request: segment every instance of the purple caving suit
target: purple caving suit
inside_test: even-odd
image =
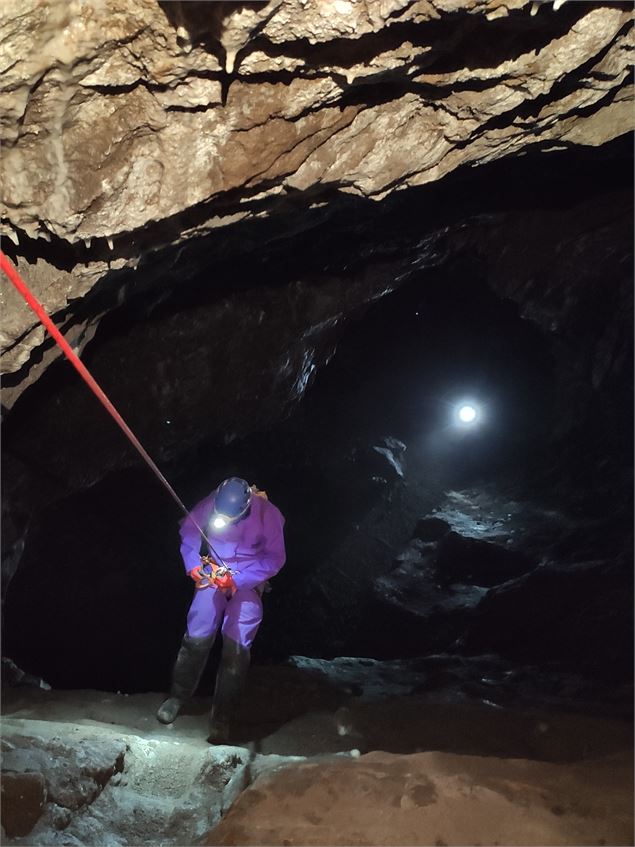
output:
[[[263,584],[282,568],[286,557],[283,532],[284,517],[272,503],[257,494],[252,496],[248,516],[234,525],[229,525],[222,530],[215,530],[210,523],[215,497],[215,492],[196,505],[190,514],[206,533],[215,550],[233,572],[233,579],[237,589],[230,599],[223,591],[211,588],[196,590],[187,616],[187,631],[190,637],[200,638],[215,635],[222,621],[222,634],[248,649],[253,642],[263,615],[261,596]],[[187,573],[200,563],[201,536],[189,516],[180,523],[181,553]]]

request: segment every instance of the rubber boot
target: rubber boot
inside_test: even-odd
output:
[[[198,684],[214,641],[214,636],[203,638],[192,638],[186,633],[183,638],[182,643],[174,667],[172,675],[172,682],[169,696],[160,707],[156,716],[161,723],[168,724],[174,721],[183,705],[193,694]]]
[[[212,744],[225,744],[229,742],[232,727],[235,723],[236,714],[242,697],[250,661],[250,650],[234,641],[224,637],[220,666],[218,671],[210,719],[208,742]]]

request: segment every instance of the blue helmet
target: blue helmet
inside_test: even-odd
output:
[[[236,522],[246,515],[250,504],[252,493],[249,484],[243,479],[233,477],[223,481],[217,488],[214,503],[214,512],[212,518],[213,525],[217,528],[221,528],[227,524]]]

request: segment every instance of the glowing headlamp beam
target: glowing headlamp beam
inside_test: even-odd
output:
[[[464,423],[470,423],[474,422],[477,416],[477,412],[475,407],[471,405],[467,404],[461,406],[458,411],[458,416],[460,421]]]

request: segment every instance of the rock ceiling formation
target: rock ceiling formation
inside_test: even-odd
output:
[[[631,62],[633,13],[628,3],[539,3],[523,0],[277,0],[266,2],[157,2],[153,0],[5,0],[0,15],[0,83],[3,244],[58,322],[90,339],[106,306],[77,308],[88,293],[112,285],[118,306],[130,291],[164,284],[166,259],[182,280],[193,273],[208,245],[229,244],[238,222],[283,220],[300,230],[330,216],[350,197],[379,202],[392,193],[440,180],[462,165],[478,165],[538,148],[546,151],[579,145],[596,147],[624,134],[633,126]],[[44,333],[14,293],[1,286],[3,371],[12,375],[2,401],[7,408],[57,353],[41,349]],[[123,288],[111,281],[123,272],[131,277]],[[301,355],[290,382],[302,380]]]

